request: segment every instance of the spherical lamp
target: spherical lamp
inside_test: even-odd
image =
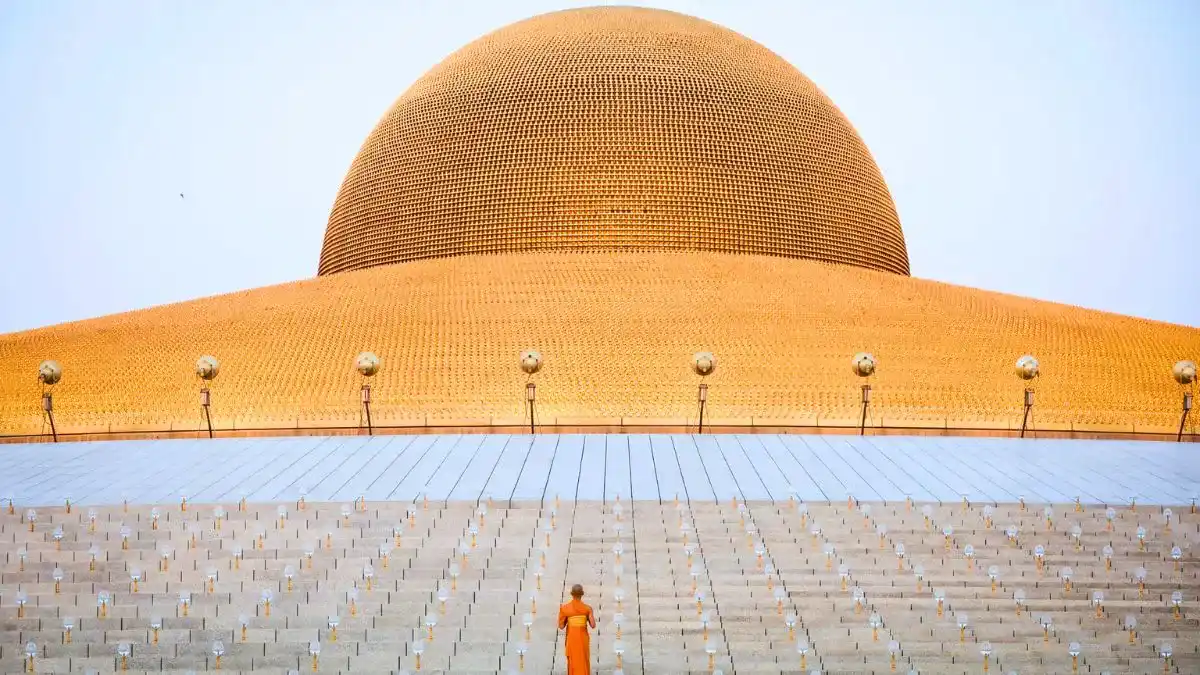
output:
[[[381,365],[381,360],[375,353],[366,351],[359,354],[355,360],[355,368],[358,373],[365,378],[370,378],[378,373]],[[373,435],[373,427],[370,410],[371,398],[371,386],[364,381],[360,391],[360,399],[365,416],[368,435]],[[362,418],[360,418],[360,427],[361,429]]]
[[[1040,375],[1040,365],[1037,359],[1031,355],[1026,354],[1017,359],[1015,366],[1015,373],[1022,381],[1031,382]],[[1034,389],[1028,385],[1024,392],[1024,411],[1020,435],[1022,439],[1026,432],[1031,411],[1034,401]]]
[[[874,374],[878,365],[872,354],[865,352],[858,352],[852,358],[852,370],[858,377],[868,378]],[[861,388],[862,392],[861,406],[860,435],[865,435],[865,423],[871,396],[871,387],[870,383],[864,383]]]
[[[39,364],[38,373],[38,378],[44,387],[52,387],[62,379],[62,369],[59,363],[53,360],[46,360]],[[44,389],[42,393],[42,407],[49,420],[53,440],[57,443],[57,436],[56,427],[53,415],[53,399],[51,391]]]
[[[531,435],[535,433],[535,413],[536,385],[532,380],[532,376],[541,370],[543,363],[542,355],[536,350],[528,349],[521,352],[519,356],[519,369],[531,377],[526,385],[525,401],[529,416],[529,426]]]
[[[869,377],[875,373],[877,363],[872,354],[864,352],[859,352],[852,357],[852,370],[858,377]]]
[[[38,375],[39,381],[46,385],[51,386],[59,382],[62,377],[62,369],[59,363],[54,360],[45,360],[38,366]],[[1193,367],[1193,376],[1194,374],[1194,365]]]
[[[206,424],[209,437],[213,438],[214,434],[212,429],[210,413],[211,395],[208,385],[218,375],[220,368],[219,362],[214,356],[206,355],[198,359],[195,366],[195,373],[202,380],[203,384],[200,393],[201,404],[204,411]]]
[[[1188,360],[1180,360],[1173,365],[1172,376],[1181,387],[1188,387],[1196,381],[1197,369],[1195,362]],[[1193,404],[1194,393],[1184,390],[1183,395],[1183,409],[1176,442],[1181,442],[1187,419]]]
[[[1181,385],[1189,385],[1195,382],[1197,374],[1197,366],[1195,362],[1188,360],[1180,360],[1173,365],[1172,372],[1173,378]],[[55,362],[45,362],[49,364]]]
[[[1038,377],[1040,372],[1040,365],[1037,359],[1030,355],[1023,355],[1017,361],[1015,367],[1015,373],[1021,380],[1029,381]]]
[[[381,365],[381,360],[377,355],[371,352],[362,352],[355,358],[355,368],[359,374],[365,377],[371,377],[378,373]]]
[[[519,356],[519,364],[522,371],[529,375],[533,375],[540,371],[543,364],[543,359],[541,353],[535,350],[529,349],[521,352]]]
[[[196,363],[195,372],[198,377],[206,382],[211,381],[219,374],[220,366],[219,361],[214,357],[205,355],[199,358]]]
[[[702,378],[706,377],[714,372],[717,364],[715,355],[707,351],[701,351],[694,354],[692,360],[692,368],[694,372]],[[698,433],[702,434],[708,387],[707,383],[701,382],[698,389],[699,420],[698,429]]]

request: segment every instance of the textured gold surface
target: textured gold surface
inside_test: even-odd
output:
[[[807,258],[909,274],[908,256],[894,204],[876,164],[849,121],[808,78],[766,48],[732,31],[699,19],[665,11],[622,7],[606,7],[555,12],[517,23],[478,39],[441,62],[403,94],[371,133],[351,167],[332,210],[319,264],[320,275],[432,257],[509,251],[702,250]]]
[[[1017,356],[1034,353],[1041,363],[1033,427],[1069,424],[1151,427],[1175,432],[1182,398],[1170,371],[1175,361],[1200,355],[1200,330],[837,265],[776,257],[662,251],[657,253],[536,253],[457,257],[387,266],[0,336],[0,433],[38,433],[42,428],[37,367],[44,358],[58,359],[65,372],[54,393],[59,433],[96,428],[198,428],[203,423],[193,368],[197,356],[210,353],[222,362],[221,376],[212,382],[214,424],[221,427],[357,424],[360,380],[353,357],[366,349],[380,355],[382,367],[372,380],[375,425],[523,418],[525,375],[517,364],[521,350],[539,349],[546,363],[537,376],[538,421],[568,418],[695,419],[697,377],[690,366],[695,351],[713,351],[721,366],[705,380],[710,384],[707,415],[710,420],[858,420],[861,381],[848,366],[855,352],[870,351],[877,359],[870,423],[893,426],[916,423],[1020,426],[1023,382],[1012,371]]]

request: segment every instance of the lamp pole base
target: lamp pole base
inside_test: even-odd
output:
[[[870,399],[871,385],[865,383],[862,387],[862,406],[860,424],[860,435],[865,435],[865,425]]]
[[[53,415],[53,403],[52,394],[48,391],[43,391],[42,396],[42,407],[49,421],[52,433],[52,438],[54,442],[58,442],[55,423]]]
[[[210,416],[209,405],[203,406],[207,428],[208,436],[211,440],[214,436]]]

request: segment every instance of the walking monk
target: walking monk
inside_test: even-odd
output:
[[[582,602],[584,592],[581,584],[574,584],[571,590],[572,600],[560,606],[558,621],[559,630],[566,629],[566,647],[567,675],[590,675],[590,639],[588,629],[597,627],[592,607]]]

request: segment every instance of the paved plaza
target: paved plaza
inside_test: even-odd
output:
[[[1029,501],[1127,505],[1135,499],[1148,504],[1187,504],[1200,493],[1200,462],[1192,444],[1138,442],[937,437],[761,435],[421,435],[248,438],[15,445],[0,451],[0,497],[11,495],[24,504],[59,504],[66,498],[90,504],[153,504],[178,501],[181,496],[202,504],[244,499],[255,502],[292,502],[304,496],[311,501],[411,501],[426,495],[435,500],[474,501],[484,498],[542,501],[549,498],[607,501],[616,499],[708,501],[788,499],[790,493],[809,501],[899,501],[906,497],[923,502],[1016,502],[1023,496]]]

